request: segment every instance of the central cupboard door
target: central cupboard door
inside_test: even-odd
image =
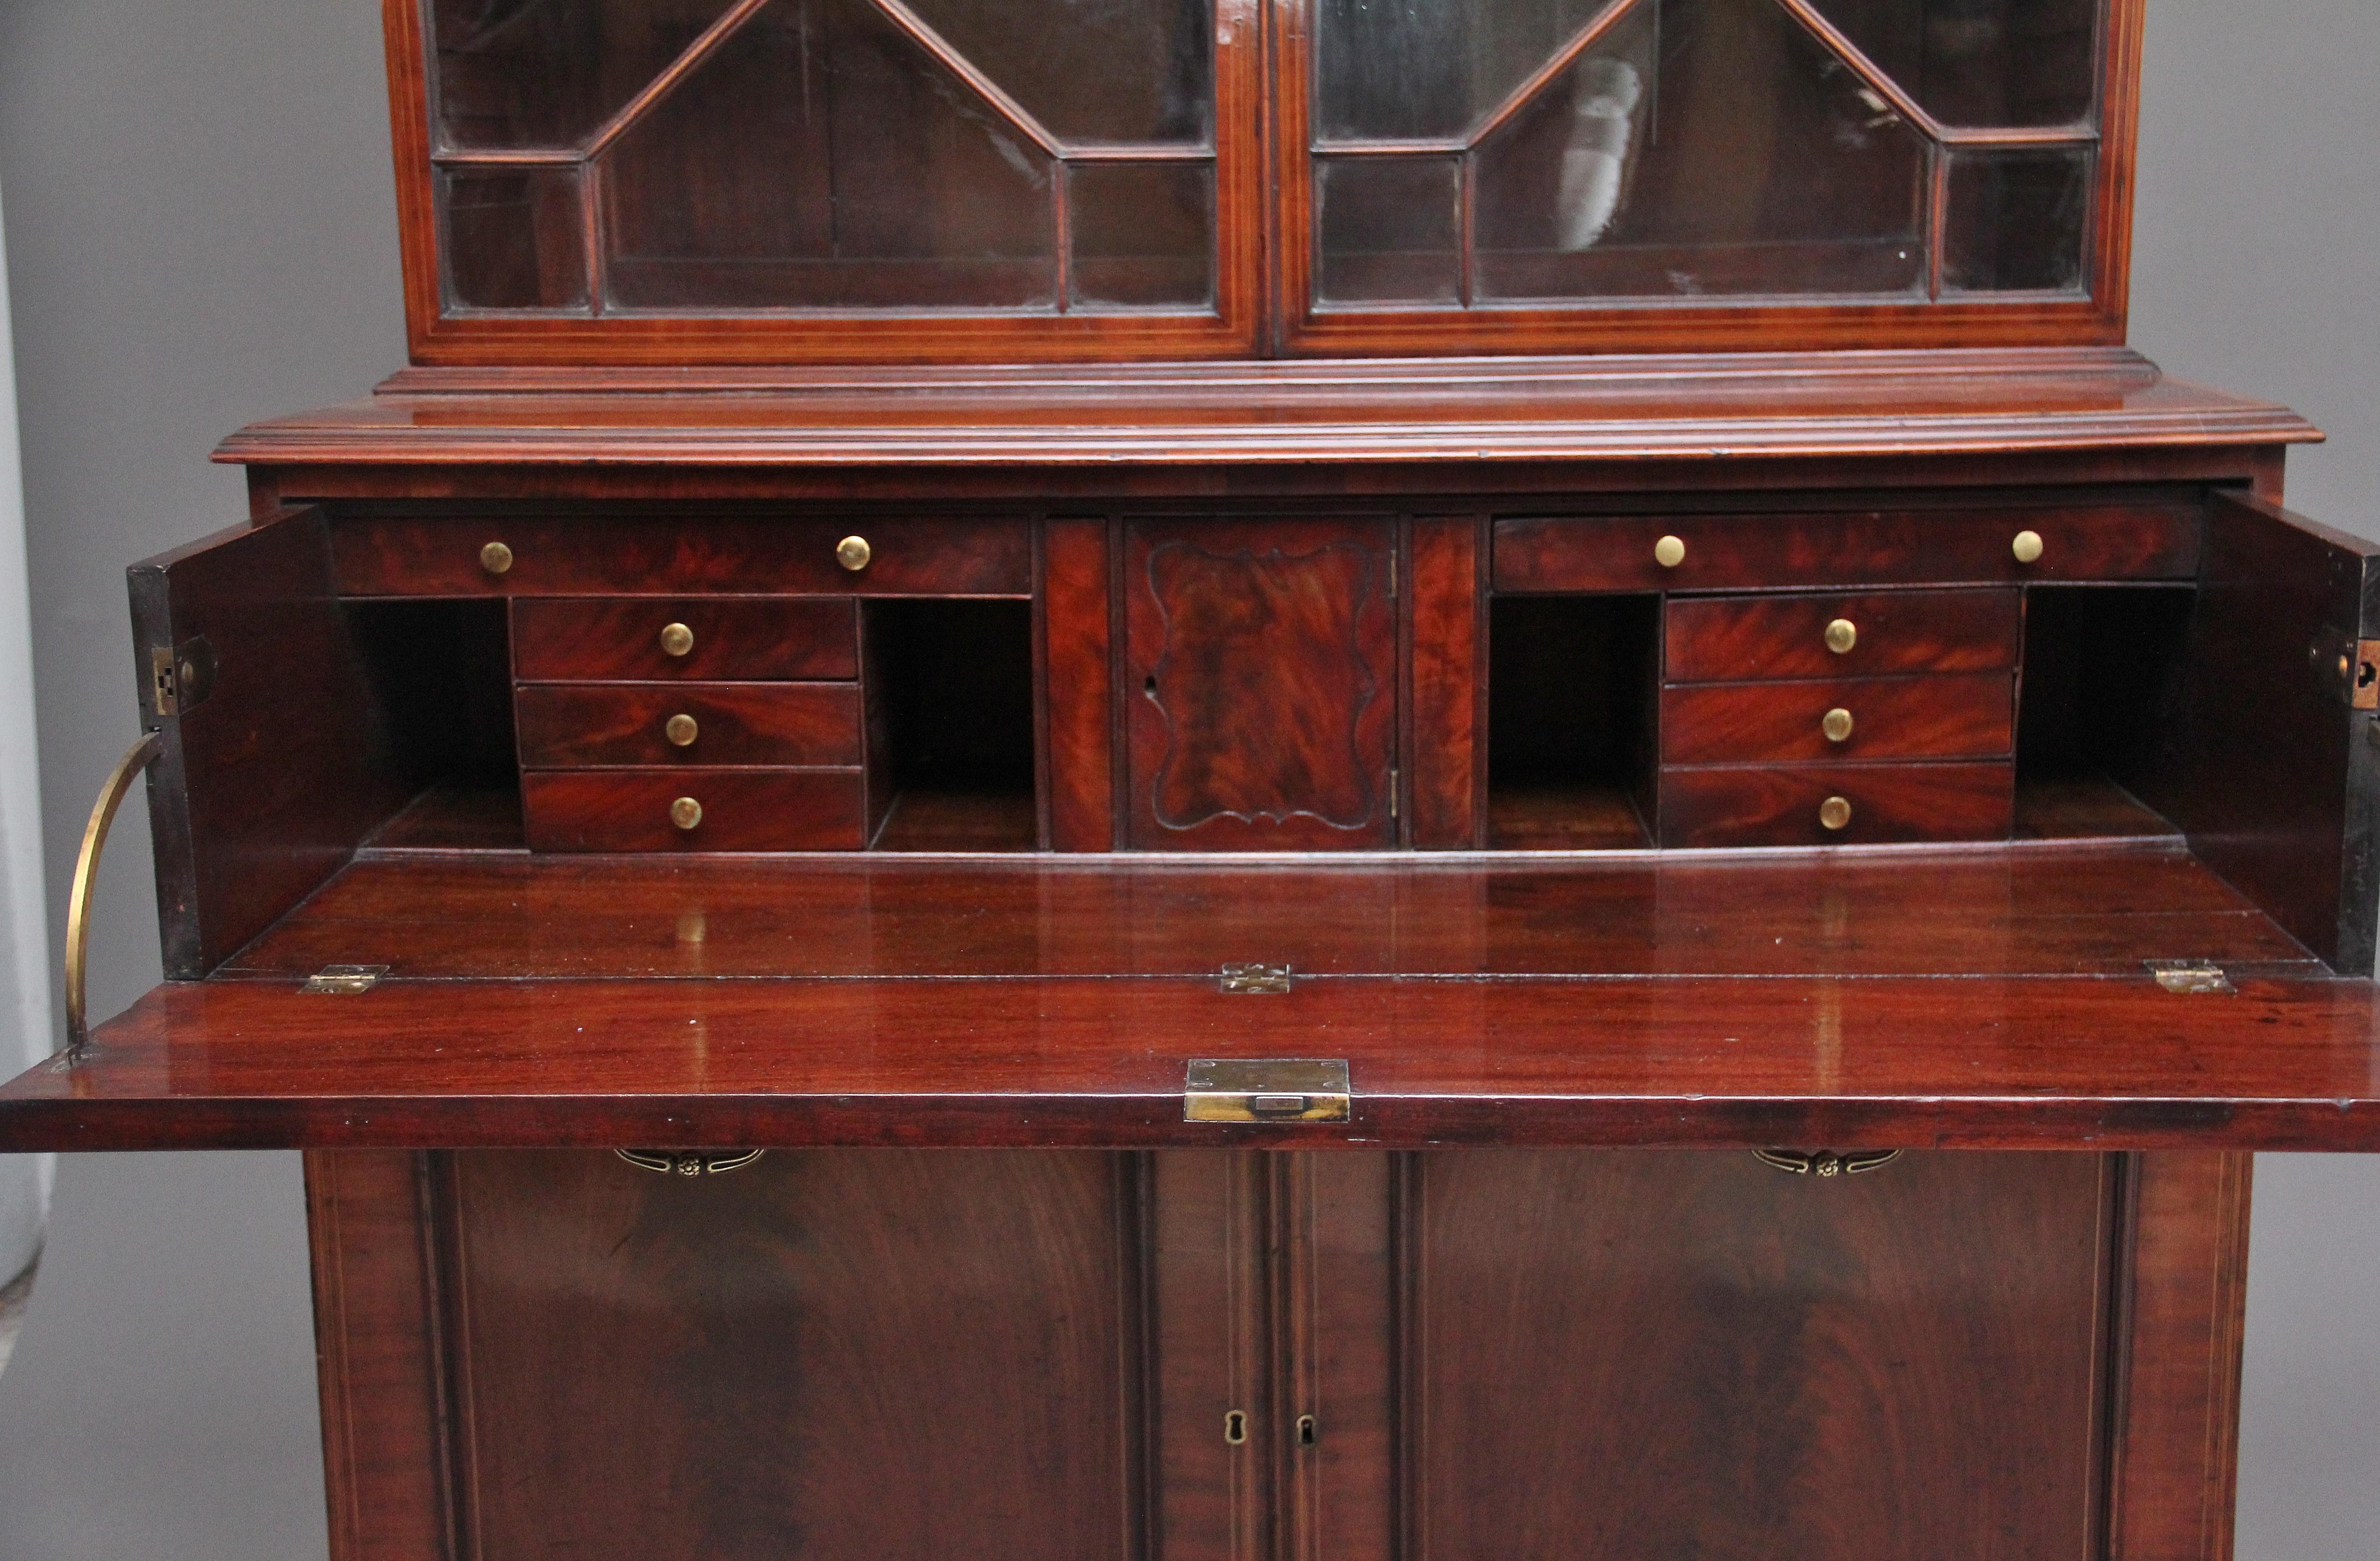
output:
[[[1396,728],[1394,523],[1383,518],[1255,521],[1146,520],[1130,523],[1124,546],[1129,775],[1127,841],[1143,849],[1315,849],[1379,848],[1396,844],[1393,761]]]

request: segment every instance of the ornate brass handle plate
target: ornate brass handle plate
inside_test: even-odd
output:
[[[697,1151],[678,1151],[620,1149],[613,1151],[619,1159],[638,1168],[659,1174],[693,1177],[721,1175],[747,1166],[766,1155],[766,1149]]]
[[[1901,1150],[1851,1152],[1811,1151],[1807,1152],[1765,1147],[1752,1152],[1762,1163],[1788,1174],[1812,1176],[1822,1178],[1860,1175],[1877,1170],[1900,1157]]]
[[[87,990],[87,960],[90,907],[102,849],[116,814],[134,780],[163,754],[163,738],[158,733],[149,733],[133,745],[111,771],[94,805],[80,847],[70,887],[65,952],[65,1008],[67,1057],[78,1057],[88,1046]]]

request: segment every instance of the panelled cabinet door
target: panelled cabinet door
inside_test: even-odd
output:
[[[1271,522],[1138,521],[1128,526],[1125,556],[1129,844],[1149,849],[1293,849],[1383,848],[1396,843],[1392,769],[1396,702],[1393,521],[1339,518]]]

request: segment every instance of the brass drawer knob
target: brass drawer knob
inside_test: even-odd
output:
[[[1840,796],[1830,796],[1822,802],[1819,811],[1819,820],[1823,827],[1831,832],[1840,831],[1848,826],[1852,815],[1852,802]]]
[[[1674,535],[1664,535],[1657,541],[1654,551],[1655,559],[1659,566],[1665,568],[1674,568],[1683,562],[1686,551],[1685,544],[1682,539]]]
[[[508,545],[501,542],[489,542],[480,550],[479,560],[483,571],[493,576],[501,576],[508,572],[515,563],[514,554]]]
[[[683,657],[690,652],[694,645],[694,636],[690,628],[682,623],[674,622],[665,626],[661,631],[659,639],[660,645],[664,653],[672,657]]]
[[[1822,718],[1822,731],[1828,740],[1837,743],[1844,742],[1852,736],[1854,726],[1853,715],[1846,708],[1837,707],[1828,711]]]
[[[871,561],[872,550],[866,539],[856,534],[841,539],[835,549],[835,558],[839,565],[847,571],[856,573],[864,570]]]
[[[682,713],[671,715],[664,724],[664,735],[672,745],[682,748],[689,747],[695,743],[698,735],[698,722],[689,714]]]
[[[1856,626],[1849,619],[1838,618],[1828,623],[1824,632],[1824,639],[1828,649],[1838,655],[1847,653],[1854,648],[1857,639]]]
[[[690,797],[679,797],[670,804],[669,813],[672,823],[681,831],[692,831],[701,823],[703,809],[698,800]]]
[[[2029,529],[2018,531],[2012,541],[2011,550],[2014,559],[2021,564],[2029,565],[2040,560],[2044,552],[2044,540],[2038,532]]]

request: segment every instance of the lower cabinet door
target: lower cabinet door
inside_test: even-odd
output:
[[[2113,1190],[2107,1158],[2082,1154],[1914,1153],[1859,1176],[1789,1175],[1745,1152],[1479,1151],[1412,1156],[1401,1177],[1392,1241],[1404,1355],[1398,1382],[1410,1555],[1447,1561],[1557,1555],[1577,1561],[1693,1557],[1714,1561],[2083,1561],[2095,1555]]]

